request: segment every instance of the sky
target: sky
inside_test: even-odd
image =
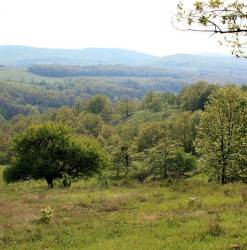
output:
[[[154,55],[161,56],[178,53],[229,53],[227,49],[220,46],[216,38],[206,34],[190,32],[184,32],[176,30],[171,23],[171,19],[176,10],[177,0],[0,0],[1,5],[0,22],[0,45],[25,45],[37,47],[54,48],[71,48],[77,49],[93,47],[102,48],[120,48],[138,51]],[[193,0],[185,0],[188,2],[193,2]]]

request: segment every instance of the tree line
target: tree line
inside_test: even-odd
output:
[[[171,93],[149,92],[142,100],[128,99],[113,102],[105,95],[96,95],[82,100],[72,107],[67,106],[47,111],[41,114],[37,113],[26,116],[21,115],[0,123],[0,161],[5,164],[10,162],[10,167],[6,168],[4,177],[7,182],[22,180],[44,178],[51,187],[55,179],[61,179],[66,184],[78,179],[88,177],[97,174],[113,181],[134,180],[141,182],[150,181],[159,181],[189,178],[199,173],[208,176],[209,181],[216,181],[223,184],[236,181],[246,181],[247,102],[246,87],[239,87],[231,85],[221,86],[209,84],[205,82],[199,82],[186,87],[177,95]]]

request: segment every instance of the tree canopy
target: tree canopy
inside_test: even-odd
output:
[[[180,103],[182,107],[186,110],[195,111],[200,109],[204,109],[204,106],[206,102],[207,102],[209,97],[212,93],[217,87],[217,85],[211,84],[207,84],[209,83],[202,81],[200,81],[196,83],[186,87],[181,90],[179,97]]]
[[[66,174],[75,179],[91,176],[101,171],[107,165],[107,157],[100,145],[93,139],[86,137],[73,138],[70,134],[68,128],[63,125],[59,125],[52,123],[48,123],[42,125],[32,126],[22,133],[16,136],[13,141],[14,158],[12,163],[4,172],[4,178],[7,183],[14,182],[19,180],[38,179],[45,179],[50,187],[53,187],[53,180],[61,178]]]
[[[229,1],[219,0],[206,0],[208,1],[195,0],[190,8],[184,5],[182,0],[177,6],[177,21],[179,24],[179,29],[187,30],[191,31],[208,32],[214,34],[218,34],[223,36],[223,40],[221,42],[232,48],[233,55],[238,56],[246,56],[245,48],[247,42],[246,38],[247,28],[247,6],[246,2],[242,1],[237,1],[233,0]]]
[[[207,165],[207,170],[213,178],[215,178],[223,184],[230,181],[239,179],[242,174],[246,172],[246,153],[247,128],[246,124],[247,118],[247,98],[246,93],[242,92],[239,88],[232,86],[227,86],[217,90],[210,98],[209,102],[206,106],[205,111],[201,113],[199,127],[197,132],[196,147],[197,152],[202,156],[203,162]]]

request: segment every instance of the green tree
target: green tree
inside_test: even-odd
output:
[[[57,110],[56,111],[54,115],[54,120],[57,122],[65,124],[71,127],[74,127],[76,123],[76,118],[77,118],[73,111],[74,111],[73,109],[66,107],[62,107]]]
[[[98,136],[104,123],[102,120],[101,116],[96,115],[92,113],[83,112],[85,113],[80,113],[77,120],[76,128],[76,132],[88,135],[92,135],[96,137]]]
[[[229,1],[219,0],[208,0],[204,1],[198,0],[194,0],[193,5],[189,8],[184,7],[183,1],[180,1],[177,7],[178,10],[177,15],[177,21],[179,24],[179,29],[202,32],[207,32],[223,36],[223,41],[221,41],[222,45],[224,43],[228,46],[232,47],[232,53],[237,56],[246,56],[244,50],[246,43],[247,26],[246,22],[247,18],[246,14],[247,10],[247,5],[245,1],[237,1],[233,0]]]
[[[68,128],[62,125],[57,125],[52,123],[45,124],[31,127],[24,132],[16,136],[13,141],[13,146],[15,157],[10,167],[7,167],[4,172],[4,180],[8,183],[20,180],[37,179],[45,179],[50,187],[53,188],[53,180],[63,178],[64,174],[68,175],[70,178],[74,179],[88,177],[100,172],[107,164],[107,158],[105,153],[96,141],[90,138],[84,137],[75,138],[71,137]]]
[[[95,114],[99,114],[103,112],[110,112],[110,107],[111,103],[108,97],[107,97],[103,95],[95,95],[88,100],[87,105],[87,111]]]
[[[170,105],[171,106],[177,106],[178,102],[178,98],[177,95],[168,92],[167,94],[166,92],[161,94],[162,100],[163,103],[166,104]]]
[[[169,157],[169,172],[168,170],[169,175],[171,178],[180,179],[184,178],[188,172],[192,171],[196,169],[196,158],[192,155],[189,153],[184,152],[183,149],[181,149],[177,148],[173,154]]]
[[[246,94],[237,87],[231,86],[227,86],[217,90],[210,98],[208,103],[205,108],[205,111],[201,113],[200,120],[200,124],[197,132],[196,147],[197,152],[202,155],[202,158],[208,168],[210,174],[223,184],[229,181],[234,180],[240,177],[241,173],[246,167],[246,156],[247,128],[246,124],[247,118],[247,99]]]
[[[178,141],[181,147],[183,147],[184,151],[188,153],[195,153],[194,145],[194,141],[196,137],[196,125],[197,127],[199,121],[198,113],[200,112],[194,112],[194,113],[186,111],[178,114],[174,114],[169,118],[167,122],[166,127],[169,132],[169,136],[174,140]]]
[[[217,86],[212,84],[207,84],[209,83],[202,81],[200,81],[184,88],[183,88],[178,97],[181,106],[186,110],[193,111],[201,109],[205,109],[204,108],[205,103],[208,101],[209,96],[217,89]]]
[[[150,173],[156,178],[165,179],[169,178],[174,179],[179,179],[184,178],[186,173],[195,169],[196,162],[196,158],[190,154],[185,152],[181,149],[176,141],[171,140],[167,138],[168,139],[163,139],[154,147],[149,150],[148,153],[147,159],[150,166]]]
[[[137,146],[138,151],[140,152],[152,147],[157,143],[162,136],[162,129],[159,123],[151,123],[141,127],[140,130],[138,137],[136,138]]]
[[[155,112],[157,112],[161,110],[162,106],[162,101],[163,97],[162,94],[154,92],[153,93],[152,91],[148,93],[144,98],[144,107],[149,109]]]
[[[169,158],[175,150],[176,146],[171,140],[163,138],[156,146],[149,149],[146,159],[150,167],[150,172],[154,177],[158,177],[159,178],[164,179],[168,178],[169,174],[168,172],[169,170]]]
[[[118,104],[118,109],[122,117],[122,118],[127,117],[128,117],[133,114],[136,108],[136,103],[134,101],[127,99],[125,100],[121,100]]]
[[[124,143],[124,141],[121,145],[116,148],[113,152],[113,163],[116,170],[116,178],[119,179],[120,177],[120,173],[121,169],[123,169],[125,174],[124,175],[126,179],[128,176],[128,175],[132,160],[132,151],[131,147],[128,143]]]

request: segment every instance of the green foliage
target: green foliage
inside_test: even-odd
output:
[[[9,159],[9,157],[7,153],[5,152],[1,152],[0,150],[0,164],[2,164],[3,165],[8,163]]]
[[[184,177],[186,173],[191,171],[195,170],[196,166],[196,158],[190,154],[189,153],[185,153],[184,151],[180,149],[176,149],[176,151],[171,156],[169,160],[169,171],[172,178],[176,178],[180,179]]]
[[[53,210],[49,207],[45,208],[43,208],[40,210],[40,214],[38,219],[36,220],[40,223],[42,223],[49,224],[53,216]]]
[[[176,142],[167,140],[160,143],[156,146],[150,149],[148,153],[148,163],[151,167],[150,172],[155,178],[168,179],[180,179],[184,178],[186,173],[195,170],[196,164],[196,158],[190,154],[186,153],[176,145]]]
[[[145,96],[144,101],[144,107],[153,111],[156,112],[160,111],[162,106],[162,95],[160,93],[150,92]]]
[[[124,177],[126,178],[128,177],[129,169],[131,165],[132,159],[132,149],[128,143],[123,143],[117,146],[113,152],[113,164],[116,171],[116,178],[118,179],[120,178],[121,170],[125,171],[124,172]]]
[[[109,122],[111,120],[112,110],[111,102],[107,96],[101,95],[95,95],[86,100],[85,100],[81,103],[80,107],[77,108],[77,111],[81,112],[82,111],[86,111],[96,115],[101,115],[101,116],[105,122]]]
[[[189,9],[185,8],[182,1],[180,1],[177,7],[177,22],[185,29],[194,31],[215,33],[223,36],[223,43],[221,40],[221,44],[225,43],[227,46],[232,47],[232,54],[238,56],[236,57],[245,56],[246,58],[245,47],[246,41],[245,37],[247,31],[246,18],[247,4],[243,1],[229,1],[213,0],[201,1],[195,0],[192,7]]]
[[[209,103],[205,106],[205,111],[201,113],[200,120],[196,142],[197,151],[202,155],[202,158],[214,178],[223,183],[230,181],[240,179],[241,173],[245,172],[246,156],[246,145],[247,131],[246,127],[247,113],[247,100],[246,93],[242,92],[238,87],[231,86],[227,86],[217,90],[210,98]]]
[[[72,180],[70,176],[66,173],[65,172],[62,176],[62,186],[65,187],[70,187],[72,182]]]
[[[191,113],[193,112],[184,112],[177,114],[173,114],[168,120],[166,127],[169,132],[169,136],[178,142],[181,147],[183,147],[184,151],[190,153],[195,153],[194,145],[194,141],[196,137],[196,126],[198,125],[199,121],[199,113],[197,112]]]
[[[169,173],[170,163],[170,158],[173,153],[174,153],[176,146],[176,142],[172,141],[167,138],[165,138],[159,143],[154,147],[153,147],[148,151],[147,160],[148,165],[150,165],[150,173],[155,177],[157,177],[162,179],[166,179],[170,176],[171,177]]]
[[[109,100],[106,96],[101,95],[97,95],[90,98],[87,103],[87,111],[92,112],[90,113],[98,114],[102,113],[105,109],[108,109],[110,105],[110,101]]]
[[[133,114],[133,113],[136,109],[137,105],[134,101],[126,99],[127,100],[121,100],[118,104],[118,109],[122,117],[122,118],[127,117],[128,117]]]
[[[143,151],[149,148],[150,148],[156,144],[162,136],[162,131],[161,127],[159,123],[151,123],[142,127],[136,140],[138,151]]]
[[[100,172],[106,165],[107,159],[104,152],[95,140],[86,137],[72,138],[67,127],[50,123],[48,123],[43,125],[33,126],[14,138],[13,147],[15,153],[15,157],[10,167],[6,168],[4,174],[4,178],[7,183],[13,182],[19,180],[27,180],[31,178],[36,179],[45,179],[50,187],[53,187],[53,180],[59,178],[63,178],[63,174],[67,174],[72,178],[83,178]]]
[[[101,117],[96,115],[92,113],[88,113],[84,112],[77,116],[77,119],[76,124],[74,124],[76,132],[81,134],[92,135],[96,137],[98,136],[101,130],[104,123]]]
[[[207,82],[201,81],[200,82],[193,84],[190,86],[183,88],[179,96],[179,99],[182,107],[186,110],[194,111],[198,110],[203,109],[205,104],[208,100],[209,96],[217,89],[217,86],[212,84],[208,84]]]

